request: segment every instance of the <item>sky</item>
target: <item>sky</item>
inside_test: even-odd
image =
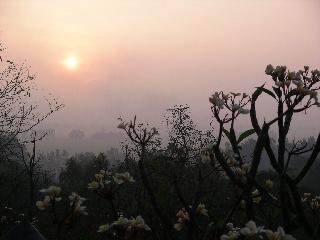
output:
[[[26,61],[31,67],[31,71],[37,75],[36,79],[38,86],[54,94],[67,106],[45,123],[62,134],[76,128],[94,132],[99,130],[116,131],[117,116],[131,117],[136,114],[139,119],[148,121],[152,124],[158,126],[166,109],[177,104],[189,104],[195,120],[202,126],[207,126],[210,121],[210,105],[207,98],[215,91],[220,90],[252,93],[255,87],[268,80],[264,72],[266,64],[286,65],[293,70],[301,69],[305,64],[313,68],[320,68],[320,32],[319,21],[320,1],[314,0],[129,0],[0,0],[0,40],[5,46],[8,57],[19,62]],[[302,114],[293,125],[293,135],[315,135],[319,129],[319,109],[314,109],[307,117]],[[260,103],[262,118],[275,111],[268,99]],[[67,68],[63,60],[72,55],[78,63],[74,69]],[[242,119],[239,124],[245,129],[248,124],[248,119]]]

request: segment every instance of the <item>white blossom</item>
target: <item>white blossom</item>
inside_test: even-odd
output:
[[[246,237],[252,237],[258,234],[259,232],[259,227],[258,229],[255,222],[251,220],[247,223],[246,223],[245,227],[241,228],[240,231],[241,234]]]
[[[200,203],[199,204],[196,210],[196,211],[199,215],[203,215],[208,216],[208,211],[205,206],[204,204]]]
[[[51,205],[51,200],[50,196],[47,195],[47,197],[46,195],[42,201],[38,201],[37,200],[36,205],[39,210],[44,210],[50,207]]]
[[[125,182],[135,182],[135,181],[132,176],[131,176],[129,172],[125,172],[123,173],[115,173],[113,177],[114,182],[120,185],[121,184],[123,184]]]
[[[273,232],[272,230],[266,230],[264,231],[266,236],[268,240],[295,240],[295,238],[291,235],[285,233],[284,229],[280,226],[281,227],[278,227],[277,231]]]

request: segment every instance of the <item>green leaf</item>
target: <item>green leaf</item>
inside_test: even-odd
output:
[[[268,89],[264,88],[264,85],[260,87],[255,87],[262,92],[264,92],[269,95],[275,99],[276,99],[276,97],[274,93]],[[259,96],[261,94],[260,92]]]
[[[238,144],[251,135],[255,133],[255,130],[254,129],[250,129],[244,132],[240,135],[238,140],[237,142]]]

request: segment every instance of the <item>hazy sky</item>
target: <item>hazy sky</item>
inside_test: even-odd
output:
[[[190,103],[195,119],[202,125],[208,123],[209,109],[208,96],[216,90],[227,90],[252,92],[252,88],[262,83],[267,79],[263,72],[268,63],[286,65],[293,69],[301,68],[305,65],[320,68],[320,1],[303,0],[299,1],[289,0],[149,0],[0,0],[0,40],[7,48],[7,56],[20,62],[26,60],[37,75],[38,85],[52,92],[66,104],[66,108],[57,114],[50,121],[50,125],[59,129],[65,129],[78,127],[94,130],[104,129],[113,130],[117,123],[116,119],[119,115],[130,116],[136,114],[141,118],[157,124],[165,109],[176,104]],[[293,125],[297,134],[319,130],[319,110],[315,109],[306,123],[304,115]],[[79,62],[77,68],[72,70],[66,68],[62,62],[69,55],[75,56]],[[263,113],[270,115],[270,106],[267,102],[263,106]]]

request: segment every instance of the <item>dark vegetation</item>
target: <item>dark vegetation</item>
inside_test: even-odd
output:
[[[291,72],[282,66],[275,67],[267,66],[266,73],[271,79],[269,83],[254,89],[253,94],[217,92],[210,97],[212,117],[212,129],[205,131],[200,130],[192,119],[189,106],[176,106],[168,110],[164,119],[167,124],[169,135],[168,143],[164,144],[156,128],[138,122],[136,116],[131,122],[121,119],[118,128],[122,129],[126,137],[121,146],[122,154],[115,154],[114,150],[106,154],[81,153],[71,156],[65,151],[58,151],[43,155],[37,151],[37,143],[47,135],[36,130],[39,123],[64,106],[55,99],[46,99],[48,110],[43,110],[29,100],[36,88],[32,85],[33,76],[29,75],[29,68],[2,59],[0,78],[0,239],[5,239],[9,229],[24,222],[29,222],[38,228],[47,239],[187,239],[194,240],[235,239],[309,239],[320,239],[319,218],[320,197],[318,156],[320,149],[320,137],[297,140],[288,138],[291,121],[298,113],[318,110],[317,92],[319,88],[320,72],[306,67],[298,72]],[[272,97],[277,112],[271,119],[258,122],[256,103],[262,95]],[[253,127],[239,134],[237,130],[237,118],[245,114]],[[269,135],[270,128],[277,130],[278,138],[273,140]],[[83,136],[78,132],[72,132],[75,138]],[[255,226],[265,226],[262,230]]]

